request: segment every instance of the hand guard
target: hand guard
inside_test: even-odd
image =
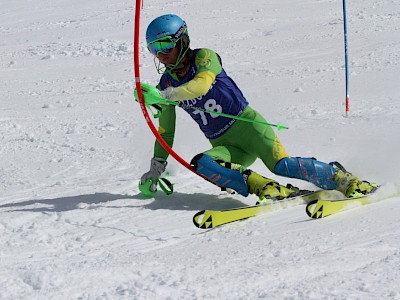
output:
[[[165,103],[165,99],[169,99],[172,97],[173,91],[173,87],[169,87],[166,89],[162,91],[160,91],[155,87],[151,85],[142,83],[141,85],[144,101],[146,105],[146,106],[151,105],[162,103]],[[137,102],[139,100],[138,98],[138,94],[136,88],[135,88],[134,92],[134,96]]]
[[[141,180],[140,180],[142,185],[146,183],[148,180],[153,179],[151,185],[149,189],[151,192],[155,192],[157,190],[157,186],[158,180],[161,175],[165,170],[167,163],[164,159],[155,157],[151,159],[151,163],[150,170],[146,173],[142,175]]]

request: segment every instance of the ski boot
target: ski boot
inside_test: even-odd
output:
[[[378,188],[377,184],[366,181],[362,181],[352,174],[346,171],[344,167],[337,162],[335,162],[330,164],[337,167],[336,171],[333,177],[333,180],[338,183],[338,187],[336,189],[344,194],[347,198],[351,198],[363,196],[373,192]]]
[[[246,181],[250,194],[256,194],[259,198],[256,204],[265,204],[273,200],[282,200],[286,198],[298,195],[301,191],[297,188],[290,185],[284,186],[273,180],[262,176],[255,172],[250,170],[246,170],[243,175],[247,177]]]

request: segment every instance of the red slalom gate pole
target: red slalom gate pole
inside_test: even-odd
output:
[[[135,82],[140,106],[145,119],[147,124],[158,141],[167,152],[173,157],[181,164],[189,170],[203,178],[202,176],[195,172],[188,162],[187,162],[176,153],[165,141],[161,136],[152,121],[145,105],[140,79],[139,53],[140,33],[140,13],[143,6],[143,0],[136,0],[135,18],[134,35],[134,64]]]

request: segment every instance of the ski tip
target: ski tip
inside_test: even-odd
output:
[[[196,227],[202,229],[209,229],[213,228],[213,222],[212,217],[210,214],[206,214],[206,211],[204,210],[196,213],[193,218],[193,222]]]
[[[311,200],[306,206],[306,211],[307,215],[311,218],[319,218],[318,216],[322,215],[320,214],[318,214],[317,204],[319,200]]]
[[[193,217],[193,221],[194,225],[198,228],[200,228],[200,225],[202,220],[204,216],[205,211],[203,210],[204,211],[200,211],[196,213]]]

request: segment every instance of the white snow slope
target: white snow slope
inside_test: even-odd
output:
[[[133,26],[135,2],[123,0],[0,0],[0,299],[322,299],[400,299],[400,144],[399,139],[400,119],[400,2],[396,0],[354,0],[347,3],[348,15],[351,113],[344,118],[345,87],[342,0],[216,1],[209,0],[145,1],[141,21],[141,81],[155,84],[159,77],[144,42],[144,29],[154,17],[167,13],[180,14],[188,23],[193,48],[206,47],[216,50],[222,57],[225,69],[241,88],[251,104],[273,123],[282,122],[291,128],[278,134],[290,155],[316,158],[327,162],[336,160],[361,178],[383,184],[386,200],[320,220],[309,220],[302,205],[207,231],[198,229],[192,223],[192,217],[198,210],[230,208],[255,203],[256,197],[228,196],[170,159],[168,170],[176,191],[171,197],[158,193],[155,198],[146,198],[139,193],[137,185],[141,175],[148,170],[154,139],[133,96]],[[179,111],[175,148],[186,160],[211,147],[187,114]],[[258,161],[251,168],[284,183],[291,182],[303,188],[314,188],[308,183],[276,177]]]

